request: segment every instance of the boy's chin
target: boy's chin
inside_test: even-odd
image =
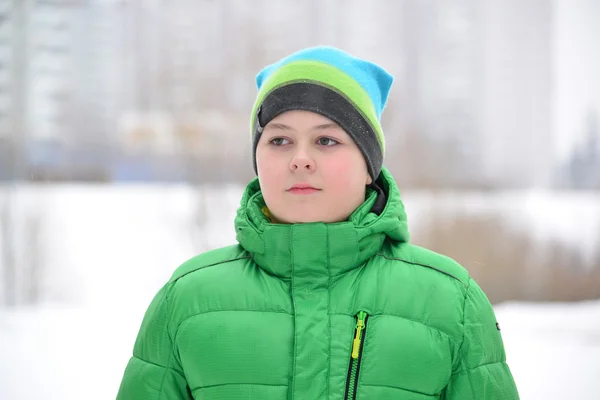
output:
[[[343,221],[343,219],[339,219],[321,215],[307,214],[303,214],[291,213],[288,215],[286,215],[281,218],[276,218],[276,221],[280,223],[292,224],[311,223],[318,223],[316,222],[325,223],[331,223]]]

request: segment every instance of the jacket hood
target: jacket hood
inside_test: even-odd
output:
[[[326,266],[329,270],[327,275],[332,276],[339,275],[364,263],[380,249],[385,240],[408,242],[409,238],[405,209],[397,185],[389,172],[384,166],[376,184],[383,190],[379,193],[368,186],[365,202],[354,211],[346,221],[335,223],[321,223],[281,224],[271,223],[262,210],[265,205],[258,178],[254,178],[246,187],[235,219],[236,237],[241,246],[251,254],[256,263],[270,274],[284,278],[303,273],[302,266]],[[385,204],[379,215],[374,210],[374,204],[381,202],[381,196],[385,196]]]

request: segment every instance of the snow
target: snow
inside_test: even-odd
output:
[[[0,399],[13,400],[43,398],[49,400],[73,400],[78,399],[99,400],[114,399],[145,308],[139,300],[135,306],[116,307],[118,306],[47,307],[0,312]],[[560,400],[564,399],[595,400],[600,387],[600,301],[573,304],[505,304],[495,307],[500,322],[509,364],[523,400]]]
[[[419,231],[419,224],[413,225],[413,221],[425,221],[432,217],[438,217],[430,210],[438,210],[447,215],[501,216],[503,221],[518,232],[525,232],[541,246],[556,241],[578,250],[587,266],[600,254],[600,192],[553,191],[543,190],[525,190],[521,191],[502,191],[486,193],[474,192],[439,192],[435,197],[426,192],[412,192],[404,197],[411,231]],[[430,225],[423,223],[425,227]]]
[[[22,309],[0,312],[0,398],[6,400],[20,400],[43,398],[51,400],[102,399],[115,398],[120,378],[129,357],[135,336],[141,322],[141,308],[124,308],[110,307],[96,308],[92,306],[71,307],[63,306],[47,306],[39,308]]]
[[[11,232],[17,240],[27,230],[26,219],[38,219],[39,232],[35,242],[22,238],[14,243],[24,253],[40,254],[40,305],[0,309],[0,400],[45,398],[49,400],[100,399],[114,398],[144,313],[152,297],[167,280],[175,267],[198,252],[234,242],[233,219],[243,187],[209,187],[203,193],[186,186],[169,185],[161,186],[134,185],[114,186],[59,185],[0,188],[0,208],[10,198],[14,207],[15,225]],[[599,301],[564,304],[505,303],[495,306],[505,342],[508,360],[523,399],[596,399],[600,387],[600,305]],[[450,213],[499,214],[516,227],[529,230],[541,240],[552,238],[567,242],[582,252],[594,253],[600,234],[600,194],[527,192],[490,193],[440,193],[435,198],[425,193],[408,193],[404,196],[412,229],[419,231],[419,221],[424,221],[432,208],[446,208]]]
[[[590,400],[597,399],[600,388],[600,307],[600,301],[580,302],[582,303],[536,304],[511,303],[497,306],[496,313],[504,339],[508,362],[520,392],[521,398],[525,400],[550,399],[567,399]]]

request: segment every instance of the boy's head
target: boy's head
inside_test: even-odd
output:
[[[273,219],[282,222],[344,221],[364,200],[365,186],[377,178],[381,170],[385,146],[380,120],[394,78],[377,65],[354,57],[340,50],[329,47],[317,47],[299,51],[262,70],[257,77],[258,94],[252,115],[253,153],[254,164],[265,200]],[[295,185],[307,185],[315,187],[317,191],[290,189]]]

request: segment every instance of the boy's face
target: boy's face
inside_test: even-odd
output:
[[[335,123],[322,115],[306,111],[294,110],[280,114],[266,125],[257,146],[256,157],[258,176],[264,199],[274,221],[282,223],[335,222],[344,221],[365,200],[365,186],[373,182],[368,173],[366,162],[359,149],[351,137]]]

